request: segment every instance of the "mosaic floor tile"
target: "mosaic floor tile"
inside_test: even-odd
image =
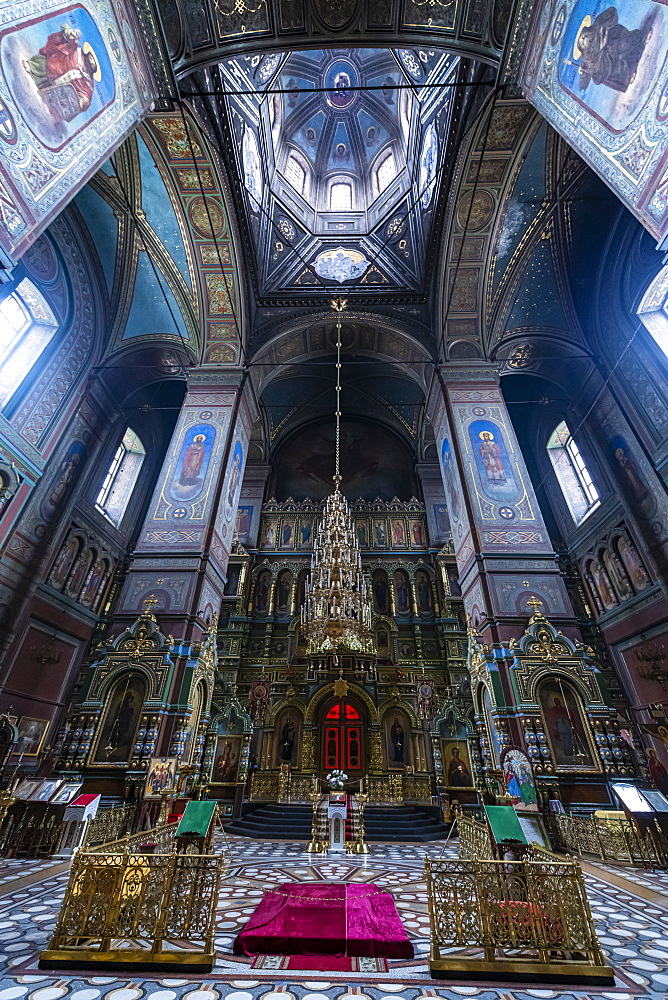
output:
[[[426,887],[423,878],[424,857],[457,857],[457,844],[397,845],[372,844],[370,856],[334,861],[307,855],[303,843],[254,843],[238,837],[218,838],[218,846],[225,844],[229,858],[216,924],[217,961],[212,975],[148,979],[144,974],[115,976],[44,974],[37,969],[38,954],[49,942],[67,881],[67,873],[50,874],[51,863],[18,861],[0,872],[0,1000],[193,1000],[461,1000],[466,997],[487,1000],[630,1000],[634,997],[665,1000],[668,986],[668,874],[602,864],[585,877],[595,924],[602,948],[617,974],[616,986],[603,989],[554,988],[453,984],[428,978],[429,926]],[[250,959],[231,955],[232,942],[261,897],[263,889],[284,881],[338,880],[362,881],[391,889],[417,956],[412,961],[390,962],[388,973],[326,973],[326,978],[314,979],[312,973],[250,971]],[[665,896],[665,908],[630,891],[634,883]],[[628,892],[604,880],[607,872],[630,879]],[[39,871],[44,877],[24,889],[10,883]]]

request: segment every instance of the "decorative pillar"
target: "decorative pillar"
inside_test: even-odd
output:
[[[526,620],[530,613],[527,600],[539,597],[551,619],[573,628],[574,616],[556,559],[500,389],[497,369],[488,364],[464,367],[450,365],[439,372],[430,403],[463,598],[466,610],[487,641],[501,641],[517,633],[517,618]]]
[[[253,414],[245,386],[245,375],[240,372],[211,373],[200,370],[190,374],[187,394],[140,534],[132,564],[119,601],[116,617],[134,616],[152,594],[156,599],[155,610],[163,627],[185,642],[200,640],[207,623],[219,612],[234,533]]]

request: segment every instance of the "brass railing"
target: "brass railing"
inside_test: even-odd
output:
[[[288,801],[292,803],[310,803],[312,794],[317,785],[317,779],[311,775],[299,775],[291,774],[288,789]]]
[[[211,970],[214,959],[214,923],[224,859],[222,855],[155,854],[80,851],[74,858],[66,894],[49,948],[40,957],[40,967],[50,968],[77,963],[78,967],[115,964],[122,967],[138,964],[145,968],[166,964],[176,968]]]
[[[131,829],[134,818],[136,807],[135,803],[101,809],[96,816],[88,824],[84,841],[84,845],[99,844],[114,841],[122,837]]]
[[[251,801],[258,800],[265,800],[278,801],[280,793],[279,782],[281,775],[279,772],[266,772],[254,771],[251,778],[250,792],[249,797]]]
[[[116,854],[141,854],[146,853],[146,848],[150,845],[150,853],[161,854],[167,854],[172,853],[175,847],[175,836],[178,826],[178,822],[172,822],[138,833],[92,847],[85,848],[87,853]]]
[[[658,828],[641,833],[635,825],[626,819],[614,819],[598,817],[592,815],[563,814],[552,814],[551,826],[554,842],[563,850],[594,855],[605,861],[624,861],[658,867],[668,867],[668,841]]]
[[[264,800],[272,800],[281,803],[309,803],[317,779],[314,775],[294,773],[286,767],[285,769],[277,772],[254,772],[251,779],[250,793],[249,797],[251,801]]]
[[[610,984],[614,982],[612,970],[606,965],[596,937],[580,866],[575,862],[546,859],[517,862],[486,860],[432,860],[427,857],[425,861],[431,929],[431,971],[434,976],[451,978],[477,976],[483,979],[504,979],[512,972],[542,981],[561,980]]]
[[[5,818],[0,836],[0,850],[10,853],[15,857],[32,857],[47,856],[56,852],[62,836],[63,826],[57,811],[53,809],[36,808],[23,805],[21,810],[8,812]]]
[[[406,801],[425,803],[432,804],[432,790],[431,779],[427,777],[412,775],[405,775],[403,781],[403,794]]]
[[[315,787],[323,783],[314,775],[294,773],[287,768],[280,771],[257,771],[252,774],[249,798],[252,801],[276,801],[280,803],[308,803]],[[382,804],[403,805],[404,801],[432,803],[431,780],[424,776],[407,775],[400,772],[383,776],[367,776],[363,781],[369,804]],[[357,791],[358,782],[353,787]]]
[[[404,799],[403,774],[398,773],[380,777],[368,776],[365,780],[365,790],[368,805],[380,804],[403,805]]]
[[[480,821],[469,815],[465,815],[458,811],[456,816],[459,841],[459,854],[461,859],[465,860],[488,859],[494,859],[496,855],[491,836],[487,823]]]

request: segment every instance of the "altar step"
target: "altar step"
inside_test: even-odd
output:
[[[370,842],[423,842],[446,839],[449,828],[440,820],[438,807],[425,806],[368,806],[364,809],[366,838]],[[256,804],[250,803],[245,806],[243,816],[224,825],[228,833],[259,839],[276,840],[311,840],[312,807],[305,805],[283,805],[275,803]]]

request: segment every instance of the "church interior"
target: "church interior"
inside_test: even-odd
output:
[[[0,34],[0,1000],[425,1000],[658,999],[668,992],[668,10],[665,0],[62,0],[9,0]]]

